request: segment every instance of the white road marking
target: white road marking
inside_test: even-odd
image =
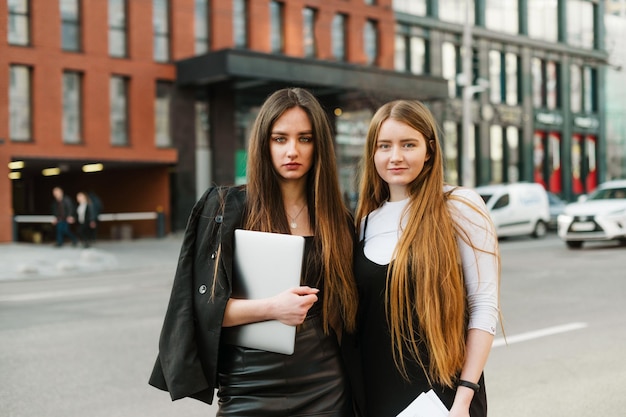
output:
[[[498,347],[526,341],[557,334],[586,328],[589,324],[582,322],[576,322],[563,325],[551,327],[534,331],[528,332],[506,337],[506,341],[504,338],[499,338],[494,340],[492,347]]]
[[[130,290],[137,286],[131,285],[116,285],[118,286],[104,287],[99,287],[76,289],[70,289],[33,293],[17,294],[5,296],[0,296],[0,302],[14,302],[35,301],[48,299],[74,297],[102,294]]]

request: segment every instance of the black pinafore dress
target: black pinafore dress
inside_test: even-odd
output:
[[[431,386],[422,368],[406,354],[404,358],[410,381],[404,379],[394,364],[390,333],[385,310],[385,293],[388,265],[380,265],[367,258],[364,252],[364,238],[355,249],[354,270],[359,294],[358,341],[361,351],[366,416],[379,417],[394,417],[410,404],[420,393],[428,391],[432,388],[449,410],[452,406],[456,390],[435,384]],[[479,382],[481,387],[479,392],[475,394],[470,407],[470,417],[486,417],[487,413],[486,393],[482,375]],[[425,348],[419,352],[426,368],[428,368],[428,356]],[[364,231],[367,227],[367,216],[364,225]]]

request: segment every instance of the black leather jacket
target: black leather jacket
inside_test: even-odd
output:
[[[149,383],[158,388],[169,392],[172,400],[189,397],[211,404],[217,384],[217,365],[223,317],[226,305],[231,293],[233,250],[233,231],[242,225],[243,212],[246,195],[245,187],[213,187],[206,191],[194,207],[189,218],[183,241],[170,299],[160,337],[158,356]]]

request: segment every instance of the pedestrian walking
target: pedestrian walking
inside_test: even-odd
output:
[[[208,190],[193,209],[187,228],[172,292],[159,343],[159,354],[149,383],[169,391],[172,398],[192,397],[211,404],[215,387],[219,400],[218,416],[338,416],[352,416],[352,402],[336,335],[344,329],[354,330],[357,305],[357,293],[351,266],[354,236],[350,214],[343,202],[339,188],[335,157],[329,121],[319,102],[310,92],[295,87],[276,91],[264,103],[253,126],[248,149],[248,185],[239,187],[215,187]],[[235,228],[305,236],[305,249],[301,285],[266,299],[250,300],[230,298],[233,281],[233,233]],[[297,327],[294,354],[286,355],[232,345],[221,340],[222,328],[267,320],[277,320]]]
[[[74,205],[69,197],[65,195],[63,189],[60,187],[54,187],[52,191],[54,199],[51,210],[54,217],[52,223],[55,227],[56,241],[55,246],[60,247],[64,245],[65,237],[69,237],[73,246],[77,246],[78,239],[70,229],[70,225],[75,222],[74,211]]]
[[[500,262],[497,238],[483,201],[473,190],[444,184],[442,153],[434,117],[423,104],[415,101],[395,101],[383,105],[373,116],[367,136],[356,221],[361,240],[355,251],[354,268],[360,299],[356,341],[361,360],[351,371],[355,388],[361,386],[361,395],[355,395],[364,416],[396,416],[421,393],[432,389],[450,411],[448,416],[485,417],[487,408],[483,370],[492,344],[498,317],[498,293]]]
[[[78,226],[78,232],[82,245],[86,248],[90,247],[95,239],[96,222],[97,218],[96,210],[94,205],[86,193],[81,191],[77,194],[76,198],[78,203],[76,211],[76,218]]]

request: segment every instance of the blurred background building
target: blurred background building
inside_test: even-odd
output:
[[[73,197],[78,190],[92,190],[101,197],[107,213],[158,212],[166,217],[166,231],[182,230],[194,201],[209,185],[244,183],[247,135],[261,103],[272,91],[285,86],[305,86],[320,98],[334,123],[341,185],[348,203],[355,204],[356,174],[369,119],[379,105],[395,97],[425,100],[442,126],[447,182],[468,185],[523,181],[534,181],[570,200],[593,189],[601,180],[624,176],[625,94],[618,56],[624,26],[623,1],[555,0],[469,0],[470,14],[466,21],[466,0],[36,0],[1,0],[0,5],[0,92],[0,162],[0,242],[13,239],[13,214],[48,214],[53,186],[60,185]],[[474,94],[467,114],[470,126],[467,140],[462,140],[463,112],[462,88],[463,57],[471,53],[471,83]],[[134,236],[155,235],[154,223],[139,221],[132,223]],[[17,235],[20,239],[43,224],[20,224]],[[463,46],[463,30],[471,27],[471,49]],[[469,164],[473,178],[466,178],[463,163]],[[110,235],[106,224],[100,234]]]

